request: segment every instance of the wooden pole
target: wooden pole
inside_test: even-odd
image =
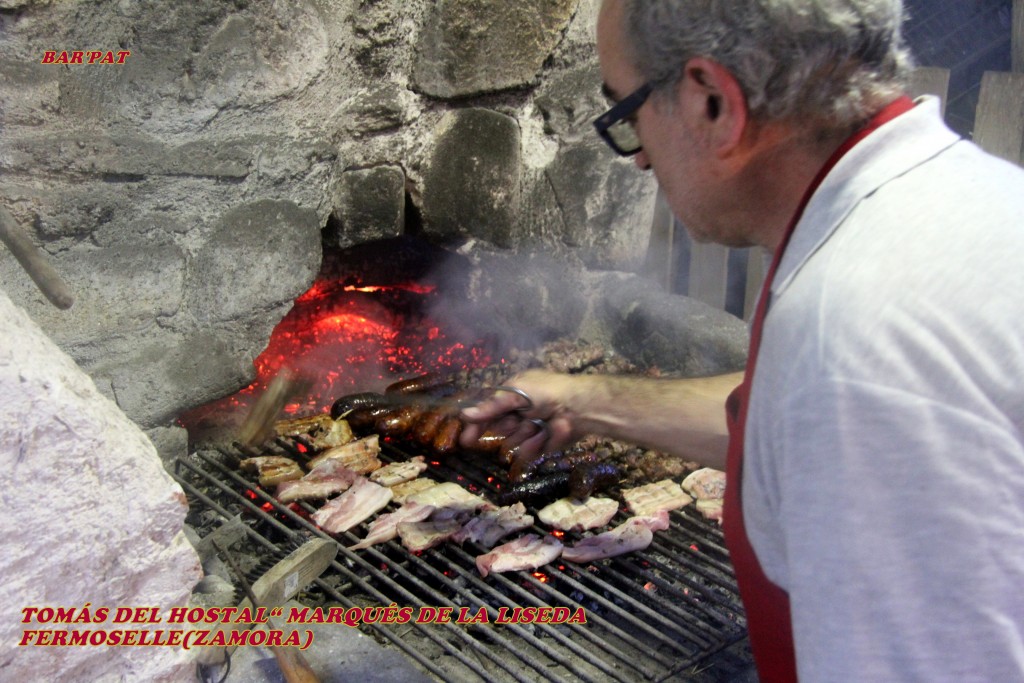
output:
[[[14,218],[4,206],[0,205],[0,239],[12,253],[49,301],[62,310],[73,306],[74,298],[70,290],[50,263],[48,255],[33,243],[27,234],[17,223]]]
[[[1019,73],[1024,73],[1024,0],[1014,0],[1012,9],[1011,48],[1012,57],[1011,64],[1012,71]]]

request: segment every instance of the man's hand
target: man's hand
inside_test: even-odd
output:
[[[484,432],[505,436],[501,450],[502,457],[509,462],[514,460],[526,465],[542,453],[560,449],[577,438],[572,422],[572,414],[566,407],[567,399],[572,393],[573,378],[565,375],[537,370],[532,370],[515,377],[504,385],[507,389],[498,389],[489,397],[475,406],[463,409],[461,416],[466,424],[461,433],[460,442],[464,447],[471,448]]]

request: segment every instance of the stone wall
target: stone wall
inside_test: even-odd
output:
[[[0,200],[52,260],[75,294],[77,303],[67,312],[50,307],[7,251],[0,249],[0,283],[12,300],[24,308],[132,419],[147,428],[168,424],[183,409],[235,391],[253,379],[252,359],[265,347],[271,330],[319,271],[322,245],[343,246],[414,231],[437,243],[456,247],[468,239],[519,252],[542,252],[580,268],[636,271],[643,263],[651,221],[654,181],[605,149],[589,122],[604,109],[593,39],[597,0],[243,0],[209,3],[117,1],[0,0]],[[121,64],[43,64],[47,50],[74,62],[73,51],[130,51]]]

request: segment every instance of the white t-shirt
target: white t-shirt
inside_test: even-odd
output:
[[[799,676],[802,683],[847,681],[996,682],[1024,680],[1024,170],[986,154],[948,130],[941,121],[937,101],[926,99],[912,110],[880,128],[844,156],[815,193],[797,227],[774,280],[751,397],[742,487],[745,520],[750,540],[768,577],[790,593]]]

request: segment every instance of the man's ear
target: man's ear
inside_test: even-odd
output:
[[[716,61],[701,57],[696,57],[689,60],[684,68],[684,79],[691,88],[690,96],[698,98],[695,107],[701,115],[701,123],[705,126],[713,152],[720,158],[725,158],[733,154],[741,144],[748,121],[748,112],[746,100],[738,82],[731,72]]]

